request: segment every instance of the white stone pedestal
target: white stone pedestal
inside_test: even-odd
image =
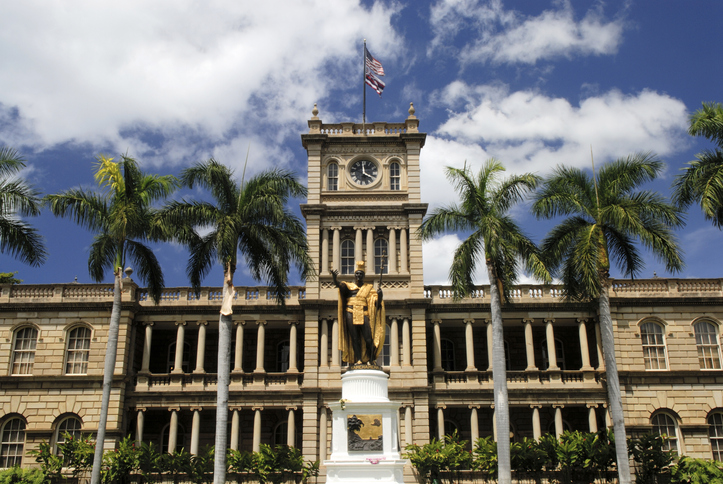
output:
[[[350,370],[342,376],[342,400],[328,404],[333,411],[332,424],[332,451],[329,459],[324,462],[327,469],[327,484],[366,484],[373,482],[403,484],[403,467],[408,462],[400,457],[398,426],[398,411],[400,404],[388,400],[388,375],[381,370]],[[358,439],[353,444],[349,444],[349,434],[354,433],[347,428],[349,418],[356,416],[365,422],[359,433],[378,435],[381,429],[381,447],[377,439]]]

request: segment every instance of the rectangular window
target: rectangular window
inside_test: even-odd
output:
[[[85,327],[78,327],[69,332],[66,359],[66,374],[87,374],[90,345],[91,332],[89,328]]]
[[[390,163],[390,190],[400,190],[401,186],[400,165],[397,163]]]
[[[31,375],[33,367],[36,349],[38,332],[34,327],[26,327],[16,332],[14,349],[13,353],[12,372],[13,375]]]
[[[665,345],[663,331],[662,327],[654,322],[644,323],[641,327],[641,336],[644,361],[646,370],[662,370],[667,369],[667,365]]]
[[[327,179],[327,189],[331,191],[338,191],[338,166],[336,163],[328,164]]]
[[[355,255],[355,245],[353,241],[349,240],[344,240],[341,245],[341,274],[353,274],[355,270],[355,263],[354,259]]]
[[[701,369],[721,369],[716,327],[708,322],[702,321],[695,324],[694,327],[698,356]]]

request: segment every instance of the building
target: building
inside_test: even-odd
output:
[[[302,287],[292,287],[282,311],[265,287],[237,287],[233,318],[236,326],[230,392],[230,447],[252,451],[261,443],[288,443],[300,447],[307,459],[326,459],[331,437],[329,403],[340,400],[341,392],[336,290],[330,281],[332,268],[351,280],[355,260],[366,260],[370,278],[378,279],[384,253],[389,255],[382,283],[387,309],[388,336],[380,363],[390,373],[389,398],[402,404],[399,421],[402,444],[423,442],[455,429],[467,440],[494,434],[488,290],[482,285],[474,296],[455,303],[449,287],[423,285],[422,245],[414,235],[427,210],[420,192],[420,154],[425,142],[412,107],[402,123],[323,124],[315,107],[302,142],[308,153],[309,199],[301,208],[307,224],[308,241],[320,275]],[[661,279],[613,281],[610,295],[627,428],[631,435],[653,430],[671,436],[669,445],[690,456],[723,459],[723,376],[720,341],[723,312],[722,280]],[[64,433],[94,433],[100,411],[102,373],[113,288],[103,284],[72,284],[2,286],[0,296],[0,467],[34,464],[27,452],[43,441],[57,443]],[[221,288],[204,287],[197,298],[188,288],[165,288],[160,305],[154,305],[129,274],[124,283],[122,320],[105,447],[129,434],[140,440],[155,442],[163,450],[184,448],[194,453],[214,441],[217,341]],[[562,303],[556,286],[519,286],[513,290],[514,304],[504,312],[511,427],[515,439],[571,430],[595,430],[609,424],[603,362],[595,310],[588,305]]]

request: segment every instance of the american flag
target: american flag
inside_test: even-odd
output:
[[[371,87],[381,96],[382,92],[385,87],[385,83],[378,76],[385,76],[382,64],[372,56],[365,46],[365,83]]]

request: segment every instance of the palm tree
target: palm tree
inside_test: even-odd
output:
[[[639,242],[666,264],[668,271],[678,271],[684,266],[672,229],[683,224],[681,212],[657,193],[638,189],[641,184],[653,180],[664,165],[651,154],[638,154],[616,160],[606,165],[593,177],[576,168],[558,167],[545,182],[544,186],[536,195],[532,209],[536,216],[547,219],[558,216],[570,216],[549,232],[542,244],[542,251],[551,269],[559,274],[564,286],[564,294],[567,300],[598,300],[598,312],[607,377],[608,400],[613,421],[619,478],[621,484],[631,483],[623,411],[615,354],[615,347],[608,292],[611,258],[625,276],[636,277],[644,265],[635,242]]]
[[[160,224],[155,222],[157,211],[151,206],[154,202],[164,199],[174,191],[178,184],[174,176],[147,175],[141,172],[135,160],[124,155],[119,162],[99,155],[95,179],[102,191],[90,192],[80,189],[73,189],[45,197],[53,214],[60,217],[70,217],[79,225],[97,233],[90,248],[89,271],[93,280],[101,283],[107,270],[112,269],[114,277],[114,294],[104,366],[101,413],[99,418],[91,480],[91,484],[99,483],[112,381],[116,359],[121,307],[121,276],[127,259],[131,260],[139,277],[147,286],[151,298],[158,304],[164,283],[162,270],[152,250],[142,242],[161,237]]]
[[[674,193],[672,199],[675,204],[683,208],[687,207],[693,203],[699,203],[706,219],[711,220],[715,226],[719,228],[723,227],[723,106],[719,103],[704,103],[702,108],[691,115],[688,133],[693,136],[703,136],[717,144],[717,148],[713,150],[706,150],[696,155],[696,160],[689,163],[683,174],[677,176],[673,186]]]
[[[223,301],[219,325],[219,338],[214,480],[216,484],[225,483],[226,459],[232,320],[233,277],[240,252],[254,279],[266,281],[271,287],[278,303],[284,304],[289,272],[294,264],[303,278],[310,274],[312,266],[308,255],[306,238],[303,223],[286,208],[289,197],[306,197],[307,191],[290,172],[279,170],[266,171],[237,186],[230,169],[211,159],[184,170],[181,175],[182,183],[191,188],[196,185],[208,189],[216,204],[202,201],[186,202],[171,202],[164,210],[164,216],[181,229],[175,236],[189,247],[190,255],[187,272],[194,289],[198,291],[203,277],[208,274],[215,260],[224,268]],[[209,227],[212,231],[202,236],[195,232],[194,227]]]
[[[26,166],[16,150],[3,146],[0,150],[0,253],[7,253],[32,266],[38,266],[45,262],[47,255],[42,236],[38,234],[37,230],[18,218],[18,216],[37,216],[40,212],[41,201],[38,192],[21,180],[13,176]]]
[[[466,165],[461,169],[448,167],[445,172],[461,198],[461,204],[436,209],[423,221],[418,233],[422,240],[428,240],[436,235],[449,231],[472,231],[471,235],[456,249],[450,272],[450,277],[455,298],[459,299],[471,293],[474,288],[473,275],[479,261],[484,260],[490,281],[491,315],[493,334],[493,371],[499,474],[499,482],[505,484],[511,483],[509,419],[502,314],[503,297],[506,303],[509,288],[515,283],[521,263],[534,275],[544,280],[549,280],[549,275],[541,262],[535,245],[523,232],[508,214],[509,210],[539,183],[539,176],[528,174],[513,176],[502,180],[498,179],[505,169],[500,162],[490,158],[475,177]]]

